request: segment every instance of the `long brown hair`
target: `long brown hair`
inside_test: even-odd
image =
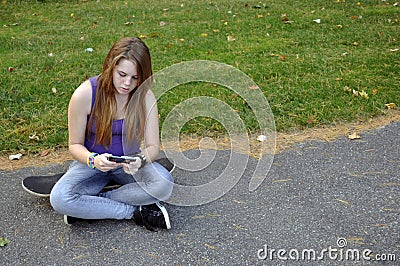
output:
[[[113,82],[113,72],[115,67],[122,58],[130,61],[137,67],[137,73],[138,77],[137,84],[138,87],[131,92],[125,108],[126,109],[125,122],[126,132],[132,133],[127,136],[129,141],[143,139],[146,119],[146,110],[145,97],[150,87],[148,81],[145,86],[139,86],[145,81],[152,76],[152,69],[150,53],[148,48],[140,38],[134,37],[127,37],[118,40],[111,48],[103,64],[102,71],[98,79],[98,84],[96,97],[87,129],[87,134],[89,134],[95,118],[96,120],[96,138],[95,143],[100,144],[106,147],[110,145],[112,137],[112,123],[115,118],[117,110],[115,95],[115,88]]]

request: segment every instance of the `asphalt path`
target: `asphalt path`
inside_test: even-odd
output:
[[[222,197],[209,203],[190,207],[167,205],[172,221],[173,229],[150,232],[130,221],[116,221],[108,220],[91,223],[84,222],[71,226],[64,225],[60,214],[53,211],[47,199],[35,197],[22,190],[21,181],[24,177],[34,174],[49,174],[64,171],[69,163],[36,167],[32,167],[10,172],[0,172],[1,213],[0,238],[7,238],[11,242],[0,249],[0,265],[293,265],[400,265],[400,232],[399,228],[400,208],[400,153],[400,122],[395,123],[361,134],[361,139],[353,140],[344,137],[332,142],[311,141],[297,144],[293,148],[275,156],[272,166],[261,186],[253,192],[248,191],[249,182],[257,163],[256,159],[249,159],[245,172],[236,185]],[[177,183],[186,184],[206,182],[220,174],[229,161],[231,151],[217,151],[213,163],[203,170],[192,172],[177,168],[173,174]],[[193,150],[185,152],[187,156],[195,158],[200,151]]]

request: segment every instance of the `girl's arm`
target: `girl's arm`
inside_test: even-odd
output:
[[[147,118],[145,127],[144,138],[144,148],[142,152],[146,157],[148,161],[154,161],[158,156],[160,151],[159,128],[158,110],[155,96],[152,91],[149,90],[145,98],[147,111]]]
[[[73,94],[69,103],[68,116],[69,144],[69,151],[74,159],[82,163],[86,164],[89,156],[92,153],[84,146],[85,134],[86,134],[87,118],[91,111],[92,93],[92,88],[89,80],[87,80],[78,87]],[[102,171],[108,171],[118,166],[118,164],[114,162],[108,161],[109,154],[102,154],[94,157],[94,166]]]

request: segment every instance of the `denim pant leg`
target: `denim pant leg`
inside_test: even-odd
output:
[[[134,206],[106,198],[100,197],[99,194],[102,189],[109,181],[112,177],[109,173],[105,173],[98,170],[89,168],[86,164],[74,161],[66,173],[56,184],[50,194],[50,202],[53,208],[59,213],[79,218],[90,219],[131,219],[134,211],[136,207]]]
[[[113,200],[135,206],[152,204],[158,201],[165,201],[171,196],[173,187],[173,179],[170,173],[162,166],[156,162],[148,164],[138,171],[133,175],[127,174],[121,169],[117,169],[112,172],[115,181],[124,185],[117,189],[105,193],[101,193],[101,196]],[[132,178],[135,180],[132,182]]]

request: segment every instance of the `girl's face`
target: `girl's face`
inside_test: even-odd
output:
[[[124,95],[128,95],[137,85],[138,81],[137,66],[133,63],[130,61],[125,59],[121,59],[115,67],[113,71],[113,84],[118,94]]]

